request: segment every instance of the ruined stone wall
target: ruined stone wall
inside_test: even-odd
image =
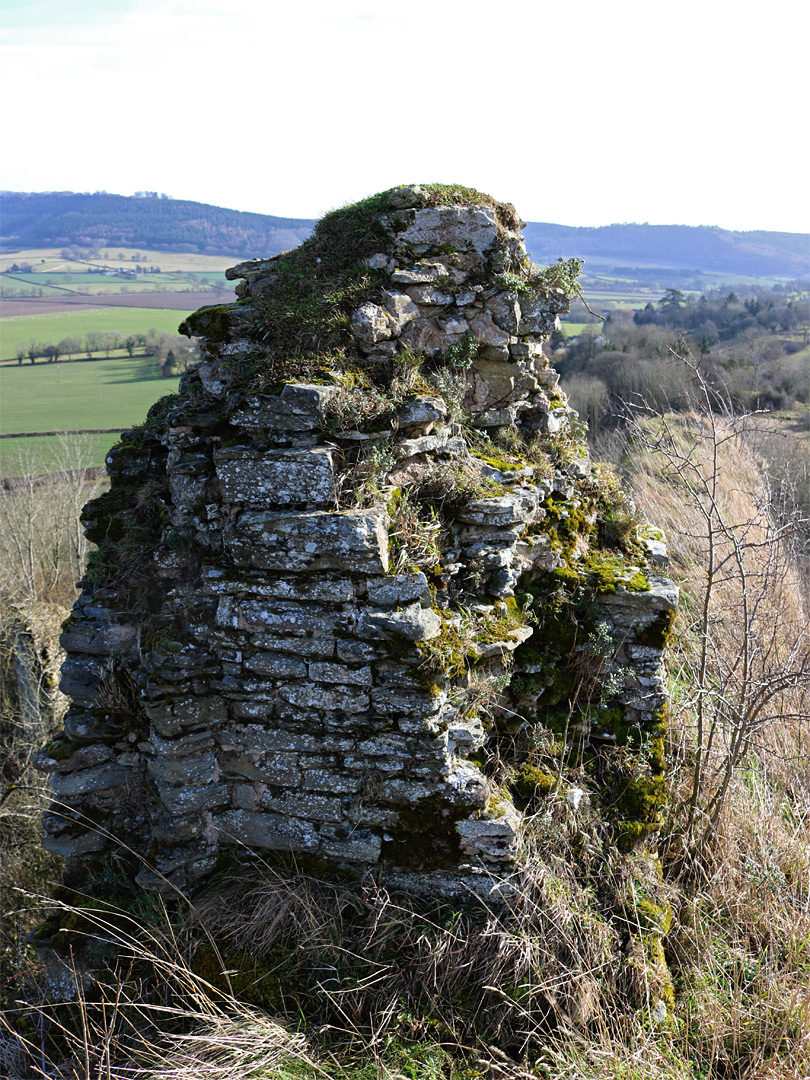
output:
[[[61,687],[73,700],[63,734],[41,753],[40,766],[52,772],[57,802],[48,817],[46,847],[67,856],[69,877],[123,841],[140,856],[138,881],[147,888],[188,887],[212,870],[224,849],[291,850],[357,868],[491,873],[507,870],[518,852],[521,818],[556,788],[572,760],[615,825],[616,842],[630,847],[655,832],[663,790],[664,693],[662,651],[678,593],[654,568],[664,551],[654,532],[639,527],[614,481],[593,467],[542,347],[568,303],[565,265],[541,274],[527,260],[514,209],[465,190],[401,188],[329,216],[302,249],[228,271],[240,281],[237,304],[198,311],[185,328],[202,339],[204,362],[107,457],[112,490],[84,509],[87,534],[98,546],[62,640],[67,655]],[[623,783],[629,749],[641,756]]]

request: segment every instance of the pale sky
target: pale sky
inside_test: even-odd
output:
[[[524,219],[582,226],[629,221],[810,232],[808,169],[808,5],[781,0],[755,6],[721,0],[581,0],[577,2],[446,0],[97,0],[0,0],[3,95],[1,189],[103,191],[126,194],[145,189],[228,207],[290,217],[308,217],[403,182],[463,183],[514,203]]]

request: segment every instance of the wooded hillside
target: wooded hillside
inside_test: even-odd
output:
[[[46,192],[42,193],[3,192],[2,199],[3,222],[0,243],[5,249],[64,246],[140,246],[163,250],[224,254],[245,257],[272,255],[300,244],[312,230],[313,221],[237,211],[151,193],[128,197],[103,193]],[[574,255],[593,260],[613,260],[622,265],[673,267],[705,271],[730,271],[758,276],[806,277],[810,263],[810,235],[761,231],[735,232],[711,226],[615,224],[588,229],[531,221],[525,228],[526,245],[535,262],[543,263]]]

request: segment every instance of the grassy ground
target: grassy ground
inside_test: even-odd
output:
[[[161,396],[177,391],[178,378],[160,378],[154,357],[115,356],[109,359],[5,368],[2,372],[2,411],[0,415],[0,431],[7,432],[94,428],[127,427],[143,420],[150,405]],[[34,472],[50,471],[62,452],[56,438],[0,439],[0,471],[4,475],[21,475],[21,463],[29,465]],[[94,435],[81,437],[92,441],[90,465],[102,465],[106,451],[118,439],[118,435]]]
[[[0,439],[0,477],[17,477],[29,474],[39,475],[58,471],[64,468],[65,451],[67,446],[70,456],[80,446],[85,449],[89,467],[103,466],[108,451],[120,438],[120,434],[84,433],[76,436],[42,437],[18,439]]]
[[[55,343],[68,336],[82,338],[88,332],[118,331],[125,335],[143,333],[151,329],[176,333],[178,325],[191,312],[170,309],[124,307],[105,307],[100,309],[69,311],[41,315],[35,314],[17,316],[0,321],[0,359],[14,358],[17,345],[27,346],[32,339],[38,342]]]

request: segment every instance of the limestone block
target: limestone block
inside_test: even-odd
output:
[[[321,425],[326,405],[338,390],[334,386],[302,384],[286,384],[279,396],[261,395],[245,395],[231,412],[230,420],[233,425],[251,432],[288,433],[314,431]]]
[[[155,779],[171,785],[189,785],[196,786],[213,783],[219,776],[219,768],[213,751],[206,754],[192,754],[184,757],[174,758],[163,755],[150,759],[147,764],[148,771]]]
[[[498,807],[500,816],[488,819],[464,820],[456,822],[455,827],[459,836],[462,850],[470,858],[479,858],[489,862],[512,862],[515,856],[521,819],[519,812],[509,803]]]
[[[464,335],[470,333],[470,325],[467,320],[455,318],[451,315],[450,318],[442,320],[442,328],[449,339],[448,346]]]
[[[499,359],[508,360],[509,355],[510,333],[500,328],[495,322],[490,312],[482,311],[476,313],[470,321],[470,328],[479,344],[489,349],[489,355]]]
[[[678,606],[679,594],[678,586],[668,579],[650,574],[647,579],[650,586],[649,590],[630,590],[618,585],[615,593],[606,593],[600,597],[600,603],[615,619],[619,616],[630,617],[675,610]]]
[[[450,434],[450,428],[438,429],[433,435],[425,435],[415,438],[398,440],[393,447],[397,457],[404,458],[426,453],[434,453],[445,448],[448,442]]]
[[[373,863],[379,861],[381,850],[381,839],[377,834],[353,828],[347,832],[346,838],[338,838],[324,839],[321,846],[324,855],[332,858],[363,863]]]
[[[448,246],[459,251],[471,250],[480,256],[491,250],[497,238],[498,229],[494,211],[486,206],[467,206],[463,207],[438,207],[416,210],[408,226],[400,235],[400,242],[409,245],[419,254],[426,254],[429,250]]]
[[[176,786],[157,779],[156,786],[161,803],[172,815],[187,815],[227,805],[231,802],[232,789],[230,784],[222,782],[196,786],[190,785]]]
[[[350,690],[344,686],[333,688],[307,682],[284,684],[278,688],[278,694],[285,701],[296,706],[321,710],[340,710],[348,712],[365,712],[369,706],[368,694],[358,691]]]
[[[420,314],[419,308],[407,293],[391,292],[384,292],[384,307],[389,317],[389,325],[394,336],[399,336],[404,328],[411,322],[418,318]]]
[[[34,762],[37,771],[48,773],[58,771],[63,774],[89,768],[110,761],[113,756],[112,749],[100,743],[80,746],[66,759],[58,760],[51,757],[42,749],[35,755]]]
[[[76,835],[64,833],[58,836],[46,833],[42,840],[42,845],[47,852],[69,859],[73,857],[98,852],[104,849],[108,842],[107,838],[99,832],[91,830]]]
[[[256,654],[245,661],[245,668],[253,673],[282,678],[307,678],[307,666],[304,662],[280,653],[262,652]]]
[[[424,353],[430,356],[436,356],[442,353],[447,346],[447,340],[443,330],[436,320],[431,318],[421,318],[409,324],[402,333],[401,340],[402,344],[415,351]]]
[[[520,363],[508,362],[509,358],[508,349],[504,348],[502,355],[494,359],[491,354],[477,356],[473,362],[474,388],[473,395],[475,403],[480,406],[503,405],[524,396],[536,388],[536,380],[534,374]]]
[[[409,285],[430,283],[447,276],[447,269],[442,263],[425,261],[416,264],[410,269],[396,268],[392,275],[392,281],[397,284]]]
[[[377,574],[386,572],[388,567],[387,515],[383,507],[369,510],[351,510],[332,513],[321,511],[288,514],[265,511],[243,510],[233,526],[225,530],[225,549],[237,565],[285,571],[310,571],[334,569]]]
[[[390,338],[392,334],[391,321],[385,309],[371,302],[364,302],[352,315],[350,321],[351,329],[356,338],[365,345],[372,345]]]
[[[377,758],[370,762],[368,758],[364,756],[347,755],[344,759],[343,766],[348,770],[354,770],[362,774],[367,773],[370,765],[374,767],[375,771],[381,774],[390,775],[403,772],[406,763],[399,759]]]
[[[323,749],[324,740],[322,736],[304,732],[294,732],[281,728],[272,728],[264,724],[233,724],[228,726],[220,733],[219,737],[223,751],[239,749],[295,753],[314,753]],[[343,749],[351,748],[353,740],[349,739],[339,744]]]
[[[526,487],[498,497],[471,500],[464,505],[457,514],[457,518],[461,523],[480,524],[487,526],[503,526],[529,522],[538,509],[537,494]]]
[[[457,293],[455,297],[455,304],[460,307],[465,307],[475,302],[477,298],[478,294],[475,289],[469,289],[462,292]]]
[[[299,756],[293,753],[281,753],[277,751],[233,751],[220,751],[218,759],[219,767],[223,776],[244,778],[249,780],[271,785],[295,788],[300,784],[301,776]]]
[[[157,732],[152,732],[147,742],[140,744],[141,748],[148,748],[153,755],[177,758],[200,753],[214,746],[214,741],[209,731],[197,731],[171,739],[162,738]]]
[[[528,334],[538,334],[546,336],[552,333],[559,326],[558,314],[568,310],[568,301],[555,293],[553,297],[537,297],[521,298],[520,307],[520,317],[517,329],[517,333],[522,336]]]
[[[489,784],[486,778],[476,766],[467,761],[459,759],[453,759],[450,771],[446,779],[445,797],[456,808],[464,807],[477,808],[485,806],[489,797]]]
[[[108,670],[107,662],[78,654],[70,654],[66,659],[61,668],[60,690],[74,701],[84,705],[96,705],[98,687]]]
[[[447,418],[447,407],[442,398],[423,395],[408,401],[398,415],[400,429],[420,428],[419,434],[428,435],[436,423]]]
[[[543,347],[541,342],[528,339],[510,342],[509,349],[510,357],[516,360],[527,360],[532,361],[532,367],[534,371],[548,369],[548,360],[543,351]]]
[[[265,600],[252,598],[241,600],[225,595],[219,599],[216,617],[216,625],[246,631],[274,631],[278,633],[310,633],[318,637],[331,637],[344,623],[345,619],[340,609],[307,602]],[[259,665],[272,663],[270,661],[259,661]]]
[[[366,739],[359,742],[356,747],[357,754],[362,756],[379,757],[396,757],[406,761],[413,753],[413,742],[398,734],[384,733],[372,738]]]
[[[329,792],[337,794],[356,794],[359,790],[361,782],[359,777],[348,775],[337,769],[333,771],[325,768],[311,768],[303,770],[302,783],[302,791],[316,791]]]
[[[502,656],[513,651],[532,636],[534,630],[530,627],[516,627],[508,632],[505,640],[486,643],[475,643],[473,647],[475,653],[479,659],[485,659],[497,656]]]
[[[117,764],[107,763],[86,769],[64,774],[56,772],[52,777],[52,785],[58,798],[63,800],[71,797],[118,786],[131,778],[133,774],[131,769],[119,766]]]
[[[336,646],[335,639],[328,633],[318,636],[311,637],[301,636],[286,636],[263,633],[253,633],[252,642],[255,646],[264,650],[292,653],[298,656],[329,658],[335,656]],[[291,633],[303,634],[299,627],[295,627]]]
[[[438,713],[444,702],[444,696],[433,696],[426,690],[415,690],[401,687],[397,685],[372,687],[371,700],[376,713],[382,716],[399,716],[405,714],[429,715]]]
[[[256,258],[244,261],[232,267],[226,269],[224,273],[227,280],[245,279],[257,273],[264,271],[269,271],[273,266],[274,262],[274,258],[264,259]]]
[[[369,666],[358,668],[350,668],[340,664],[323,662],[310,662],[309,667],[309,677],[317,682],[370,686],[372,682],[372,672]]]
[[[332,603],[340,603],[352,600],[355,594],[354,586],[349,576],[326,573],[312,574],[303,579],[299,576],[234,575],[221,569],[210,568],[202,574],[205,592],[215,595],[231,594],[250,595],[258,597],[297,600],[311,600]]]
[[[567,406],[556,408],[547,413],[540,427],[549,434],[557,434],[568,426],[570,418],[570,411]]]
[[[387,270],[391,267],[391,261],[388,255],[383,252],[378,252],[365,259],[365,265],[372,269]]]
[[[254,812],[243,810],[229,810],[215,815],[212,823],[218,831],[220,843],[270,850],[314,850],[318,845],[318,832],[310,822],[287,818],[280,814],[269,812]]]
[[[339,660],[349,663],[354,662],[366,662],[376,660],[388,654],[384,646],[376,646],[366,642],[354,639],[347,638],[338,640],[336,644],[336,655]]]
[[[109,722],[100,720],[98,716],[75,707],[71,707],[65,717],[64,724],[65,733],[70,740],[76,743],[91,743],[101,738],[109,737],[111,729]]]
[[[448,724],[447,735],[447,752],[466,757],[482,747],[486,741],[486,733],[480,718],[473,716],[463,720],[457,719]]]
[[[192,729],[213,727],[227,720],[227,708],[223,699],[219,696],[205,695],[181,695],[168,702],[160,702],[144,703],[143,709],[160,735],[170,739]]]
[[[225,395],[230,384],[230,379],[228,375],[219,364],[213,361],[200,363],[196,369],[205,392],[215,398],[220,398]]]
[[[411,806],[425,800],[435,797],[437,793],[436,785],[396,777],[384,780],[381,786],[380,795],[383,801],[395,806],[404,804]]]
[[[327,508],[335,505],[334,467],[331,454],[325,447],[299,450],[272,450],[261,452],[246,448],[233,447],[215,452],[214,460],[223,500],[251,507],[287,506],[306,506]]]
[[[192,475],[180,473],[169,473],[168,481],[172,502],[175,509],[186,513],[192,511],[205,501],[208,487],[208,475]]]
[[[357,634],[362,637],[368,636],[372,638],[393,634],[411,641],[429,640],[441,632],[442,624],[440,616],[431,609],[422,607],[421,603],[412,603],[400,611],[375,610],[371,609],[361,612],[358,624]]]
[[[371,604],[380,607],[393,607],[406,605],[418,600],[424,606],[430,606],[430,592],[427,579],[423,572],[415,572],[368,580],[368,597]]]
[[[517,334],[521,314],[521,308],[516,295],[510,292],[500,292],[486,301],[486,306],[496,326],[510,335]]]
[[[298,791],[281,795],[268,792],[262,794],[259,799],[259,805],[262,810],[274,811],[286,815],[289,819],[302,818],[314,822],[330,822],[335,823],[344,820],[343,799],[332,796]]]
[[[432,285],[414,285],[408,288],[408,293],[409,297],[415,304],[431,306],[445,306],[454,303],[454,298],[452,294],[445,292]]]
[[[133,451],[128,446],[110,450],[105,458],[108,473],[112,476],[120,476],[132,479],[145,477],[147,473],[151,456],[148,450]]]

